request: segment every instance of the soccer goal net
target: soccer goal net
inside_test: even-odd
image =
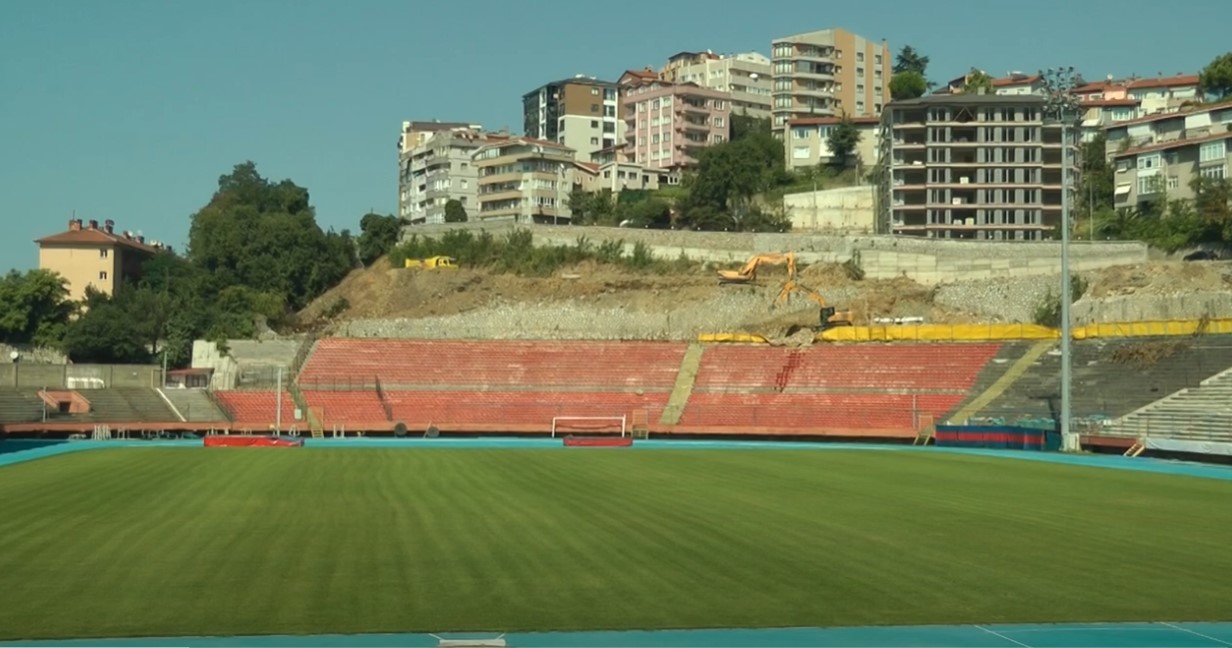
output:
[[[596,435],[618,435],[623,438],[628,435],[627,416],[558,416],[552,418],[551,433],[552,438],[577,434]]]

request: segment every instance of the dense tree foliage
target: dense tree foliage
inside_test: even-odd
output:
[[[893,74],[890,83],[891,98],[895,101],[915,99],[926,94],[928,87],[927,81],[921,73],[914,70],[907,70]]]
[[[1232,98],[1232,51],[1214,58],[1200,73],[1200,85],[1203,92],[1214,100],[1220,101]]]
[[[32,270],[24,273],[12,271],[0,279],[0,343],[19,345],[58,346],[63,338],[68,321],[76,309],[74,304],[67,301],[69,293],[64,278],[43,270]]]
[[[444,219],[446,223],[461,223],[467,221],[467,214],[464,206],[458,199],[451,199],[446,202],[444,209]]]
[[[856,150],[862,138],[862,134],[850,118],[843,118],[830,132],[827,139],[827,144],[831,154],[831,165],[840,169],[846,168],[853,163],[859,162]]]
[[[399,239],[402,225],[401,220],[395,216],[370,213],[362,217],[360,221],[360,235],[357,241],[358,256],[361,263],[366,266],[371,264],[381,257],[387,254],[397,243]]]
[[[988,74],[981,70],[973,69],[967,76],[964,82],[962,93],[967,94],[995,94],[995,89],[992,82],[994,80]]]

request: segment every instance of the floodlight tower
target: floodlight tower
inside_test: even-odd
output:
[[[1062,151],[1062,187],[1061,298],[1061,400],[1060,427],[1062,450],[1077,451],[1081,450],[1080,440],[1071,430],[1072,363],[1071,346],[1072,339],[1070,249],[1070,234],[1071,176],[1072,168],[1071,123],[1079,114],[1079,103],[1073,92],[1079,79],[1072,66],[1039,71],[1043,80],[1045,103],[1044,111],[1045,117],[1055,119],[1060,124]]]

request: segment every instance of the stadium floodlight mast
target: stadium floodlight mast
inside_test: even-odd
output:
[[[1081,449],[1080,441],[1071,429],[1072,364],[1071,347],[1072,336],[1070,251],[1071,159],[1072,148],[1070,140],[1071,123],[1080,113],[1079,103],[1073,91],[1079,83],[1079,77],[1072,66],[1040,70],[1044,92],[1045,103],[1044,110],[1046,116],[1056,119],[1060,126],[1062,151],[1061,282],[1061,333],[1061,394],[1060,431],[1063,451],[1077,451]]]

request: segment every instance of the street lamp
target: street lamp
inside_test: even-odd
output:
[[[1062,171],[1061,314],[1061,395],[1060,431],[1063,451],[1077,451],[1081,449],[1080,440],[1071,430],[1072,360],[1071,276],[1069,263],[1071,184],[1071,168],[1070,121],[1078,115],[1079,105],[1073,91],[1078,84],[1078,77],[1072,66],[1040,71],[1045,93],[1044,114],[1056,118],[1060,125],[1062,152]]]

